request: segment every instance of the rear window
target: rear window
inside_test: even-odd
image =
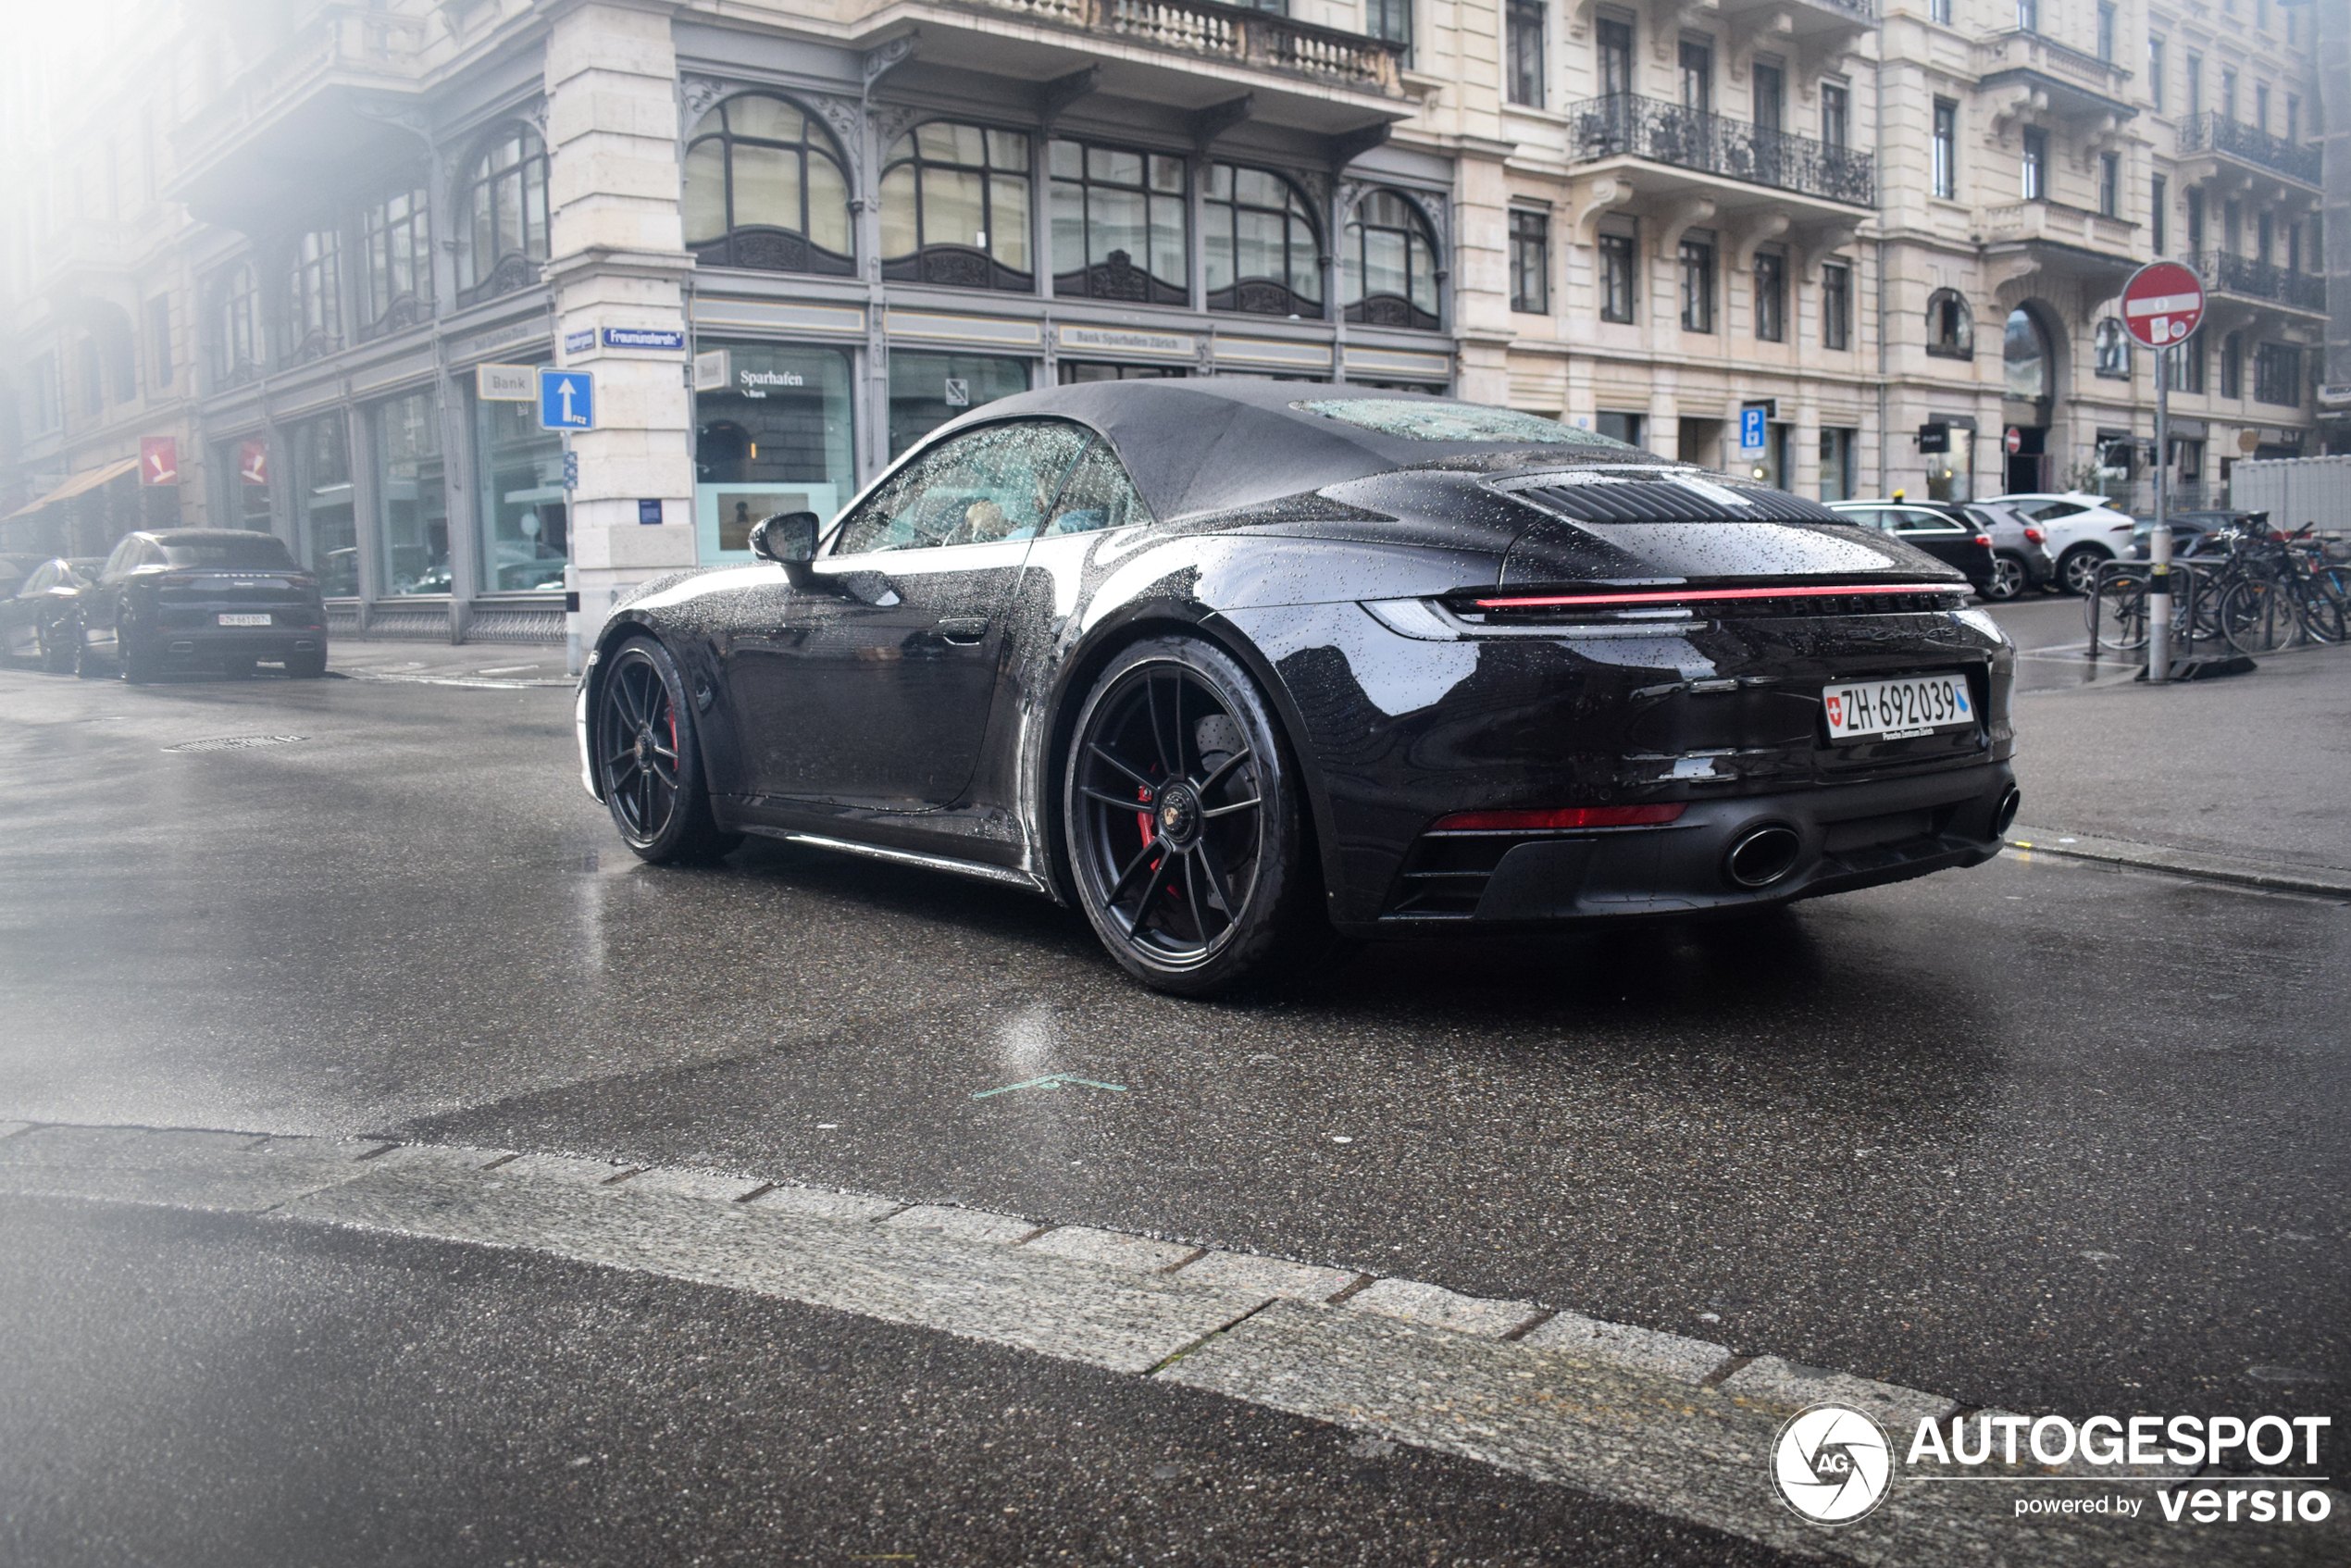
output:
[[[282,541],[274,535],[255,533],[250,539],[164,544],[163,554],[166,564],[174,567],[226,567],[237,569],[292,569],[295,565]]]
[[[1621,451],[1637,450],[1611,438],[1518,411],[1457,402],[1389,399],[1329,399],[1296,402],[1291,407],[1393,437],[1437,442],[1480,442],[1519,444],[1570,444]]]

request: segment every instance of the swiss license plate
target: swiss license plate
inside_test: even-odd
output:
[[[1940,674],[1911,678],[1831,685],[1823,689],[1822,699],[1832,740],[1907,739],[1942,730],[1973,727],[1977,721],[1964,674]]]
[[[267,627],[272,624],[272,617],[267,614],[247,613],[220,613],[218,617],[218,624],[226,627]]]

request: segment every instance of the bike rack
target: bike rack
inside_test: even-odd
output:
[[[2204,590],[2204,576],[2210,568],[2208,564],[2175,557],[2171,566],[2173,604],[2172,639],[2175,658],[2191,656],[2196,653],[2196,601]],[[2151,575],[2151,562],[2110,560],[2098,566],[2086,604],[2089,656],[2096,659],[2102,652],[2099,631],[2102,608],[2108,585],[2127,576],[2136,579]],[[2119,647],[2115,651],[2125,653],[2133,651]]]

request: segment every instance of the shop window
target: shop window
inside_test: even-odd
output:
[[[1942,357],[1972,358],[1974,351],[1972,311],[1963,295],[1953,290],[1936,290],[1928,301],[1926,349],[1930,355]]]
[[[1035,279],[1030,257],[1029,141],[1024,133],[933,120],[899,138],[889,152],[880,183],[882,271],[889,280],[1022,292],[1034,292]]]
[[[1514,312],[1542,315],[1549,313],[1549,238],[1547,214],[1514,209],[1509,214],[1511,307]]]
[[[1188,304],[1188,251],[1185,162],[1181,157],[1055,140],[1049,146],[1054,294],[1058,296],[1176,305]]]
[[[255,378],[266,366],[265,335],[257,272],[249,260],[235,267],[223,280],[219,290],[214,348],[215,379],[225,387]]]
[[[458,304],[466,305],[529,285],[549,253],[548,159],[539,135],[528,126],[511,125],[502,130],[475,159],[459,189]]]
[[[1844,262],[1824,262],[1822,268],[1822,346],[1826,349],[1843,351],[1850,348],[1852,312],[1851,268]]]
[[[1603,232],[1597,236],[1599,274],[1599,317],[1605,322],[1629,323],[1634,321],[1637,301],[1636,235],[1625,232]]]
[[[1060,384],[1068,385],[1126,380],[1182,379],[1190,375],[1188,369],[1180,366],[1132,365],[1063,359],[1058,362],[1057,375]]]
[[[269,478],[268,442],[265,434],[255,434],[217,442],[213,448],[213,467],[219,479],[222,514],[227,526],[266,532],[274,530],[275,523]]]
[[[363,250],[363,333],[369,336],[404,330],[429,319],[433,292],[430,225],[427,193],[422,186],[398,191],[368,205],[362,211],[360,226]]]
[[[854,274],[848,187],[841,158],[831,137],[816,121],[780,97],[753,93],[729,99],[707,111],[692,131],[685,165],[683,210],[686,244],[703,265],[848,276]]]
[[[1776,342],[1785,340],[1786,308],[1785,256],[1775,253],[1759,252],[1754,255],[1751,278],[1754,311],[1754,330],[1757,340]]]
[[[447,593],[453,591],[445,479],[436,397],[431,391],[421,391],[378,405],[374,411],[374,467],[383,597]]]
[[[1430,226],[1417,205],[1397,191],[1376,190],[1361,198],[1346,227],[1341,249],[1342,299],[1346,320],[1372,326],[1430,330],[1439,328],[1436,244]]]
[[[1715,246],[1711,239],[1684,238],[1678,247],[1681,299],[1680,322],[1683,330],[1708,334],[1714,331]]]
[[[523,592],[561,589],[568,556],[568,502],[562,486],[563,458],[561,434],[538,428],[536,404],[476,398],[473,402],[479,548],[478,591],[486,593]]]
[[[836,349],[740,342],[714,348],[705,339],[701,364],[714,372],[699,379],[696,404],[697,519],[699,557],[704,564],[750,559],[750,528],[768,515],[806,510],[827,525],[856,489],[852,381],[848,357]],[[908,356],[892,355],[893,381],[899,360]]]
[[[1271,172],[1220,163],[1210,166],[1203,210],[1206,304],[1209,310],[1319,319],[1324,314],[1318,224],[1302,194],[1288,180]]]
[[[354,597],[359,593],[356,523],[347,431],[342,413],[328,414],[292,429],[286,440],[293,458],[292,493],[293,521],[303,561],[317,578],[322,594],[329,598]]]
[[[2102,378],[2129,380],[2133,372],[2130,341],[2121,318],[2108,317],[2098,322],[2094,332],[2095,374]]]
[[[1855,458],[1859,431],[1851,428],[1822,427],[1818,436],[1819,497],[1824,503],[1854,499],[1856,487]]]
[[[286,329],[283,341],[288,361],[297,364],[322,356],[340,346],[342,329],[340,296],[340,235],[332,230],[306,232],[296,241],[291,256],[286,300]]]
[[[1029,389],[1031,362],[1024,359],[974,355],[892,352],[889,361],[890,451],[893,457],[911,448],[929,430],[978,406]]]

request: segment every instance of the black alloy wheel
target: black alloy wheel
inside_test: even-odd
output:
[[[599,685],[591,738],[601,790],[616,825],[631,851],[648,862],[669,863],[705,860],[725,854],[741,843],[740,836],[721,831],[715,823],[704,785],[692,716],[674,660],[663,645],[651,638],[634,638],[609,654]]]
[[[1101,940],[1120,964],[1153,989],[1200,996],[1271,976],[1326,929],[1315,906],[1317,879],[1306,851],[1303,799],[1276,718],[1247,673],[1222,651],[1191,638],[1171,637],[1139,642],[1116,657],[1095,683],[1076,725],[1064,780],[1064,824],[1079,902]]]
[[[133,683],[150,683],[159,676],[159,660],[151,637],[140,631],[128,620],[117,623],[117,669],[122,679]]]

